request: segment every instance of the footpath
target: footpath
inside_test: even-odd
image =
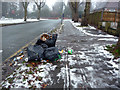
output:
[[[93,27],[89,26],[90,27],[79,27],[79,23],[74,23],[71,21],[66,21],[68,20],[64,21],[62,29],[59,29],[53,33],[59,33],[56,45],[59,49],[59,50],[63,50],[62,57],[61,59],[56,62],[52,63],[48,62],[44,60],[43,59],[41,63],[34,63],[30,64],[26,62],[27,60],[26,56],[23,57],[25,58],[19,57],[23,59],[21,59],[21,63],[17,63],[17,60],[11,68],[17,66],[15,65],[19,65],[19,67],[9,76],[1,83],[1,87],[8,88],[82,88],[86,89],[91,88],[109,88],[120,89],[119,73],[119,69],[120,59],[114,59],[114,57],[112,54],[105,50],[105,46],[107,45],[116,44],[118,38],[107,34],[99,30],[97,30]],[[72,54],[68,54],[68,50],[72,49]]]

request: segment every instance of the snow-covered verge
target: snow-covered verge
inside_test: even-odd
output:
[[[98,35],[87,32],[85,29],[88,29],[97,30],[95,27],[88,25],[88,27],[81,27],[81,23],[75,23],[72,21],[70,21],[74,27],[81,31],[85,34],[90,36],[99,37],[105,37],[118,38],[112,35],[107,34],[107,35],[100,34]]]
[[[27,23],[23,20],[25,19],[10,19],[4,18],[6,19],[0,19],[0,24],[10,24],[23,23]],[[40,21],[36,19],[27,19],[27,22],[31,22]],[[43,19],[41,18],[40,20],[49,20],[47,19]]]
[[[53,64],[48,62],[48,61],[43,60],[40,62],[35,62],[29,63],[25,62],[27,61],[27,57],[24,62],[25,63],[17,63],[17,62],[16,60],[13,66],[19,65],[18,66],[20,67],[18,68],[9,76],[0,84],[2,88],[44,88],[48,85],[53,83],[51,80],[51,76],[50,76],[49,72],[54,71],[57,66],[58,65],[53,65]],[[48,83],[49,81],[49,84]]]

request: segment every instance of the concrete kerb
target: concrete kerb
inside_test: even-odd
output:
[[[26,48],[30,45],[34,45],[35,41],[37,41],[37,40],[40,36],[41,35],[38,36],[30,42],[26,44],[26,45],[22,47],[16,52],[6,59],[3,63],[7,62],[8,60],[15,56],[21,51],[25,48]],[[59,25],[55,28],[54,28],[47,32],[48,33],[52,33],[50,34],[55,33],[56,33],[57,30],[57,32],[62,30],[63,25]]]
[[[58,29],[53,29],[55,30],[51,31],[51,33],[55,33],[60,34],[63,30],[64,23],[63,25],[62,23]]]

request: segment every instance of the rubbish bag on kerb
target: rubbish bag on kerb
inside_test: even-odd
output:
[[[43,54],[44,50],[42,46],[38,45],[33,45],[35,46],[29,46],[27,49],[28,57],[28,61],[37,60],[42,60],[43,56]]]
[[[55,47],[55,45],[57,38],[58,34],[52,34],[52,37],[51,37],[45,41],[45,44],[49,45],[47,46],[50,47]]]
[[[57,38],[58,34],[52,34],[52,37],[49,36],[49,38],[47,38],[44,42],[40,36],[40,39],[37,40],[36,45],[46,44],[48,47],[55,47],[55,45]],[[43,36],[41,37],[44,37],[44,33]],[[45,36],[47,35],[46,33]]]
[[[36,45],[46,44],[45,43],[45,41],[50,38],[49,34],[45,33],[44,33],[42,34],[41,34],[39,39],[37,40]]]
[[[49,47],[51,48],[46,48],[44,52],[44,58],[47,60],[54,61],[58,58],[59,58],[60,53],[58,52],[58,48],[54,47]]]

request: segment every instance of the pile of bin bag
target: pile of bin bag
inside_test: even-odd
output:
[[[55,45],[57,38],[58,34],[52,34],[52,35],[45,33],[43,33],[40,37],[35,44],[36,45],[32,45],[27,48],[28,60],[29,61],[40,60],[38,61],[45,60],[55,61],[61,58],[61,56],[59,52],[57,47],[55,47]]]

